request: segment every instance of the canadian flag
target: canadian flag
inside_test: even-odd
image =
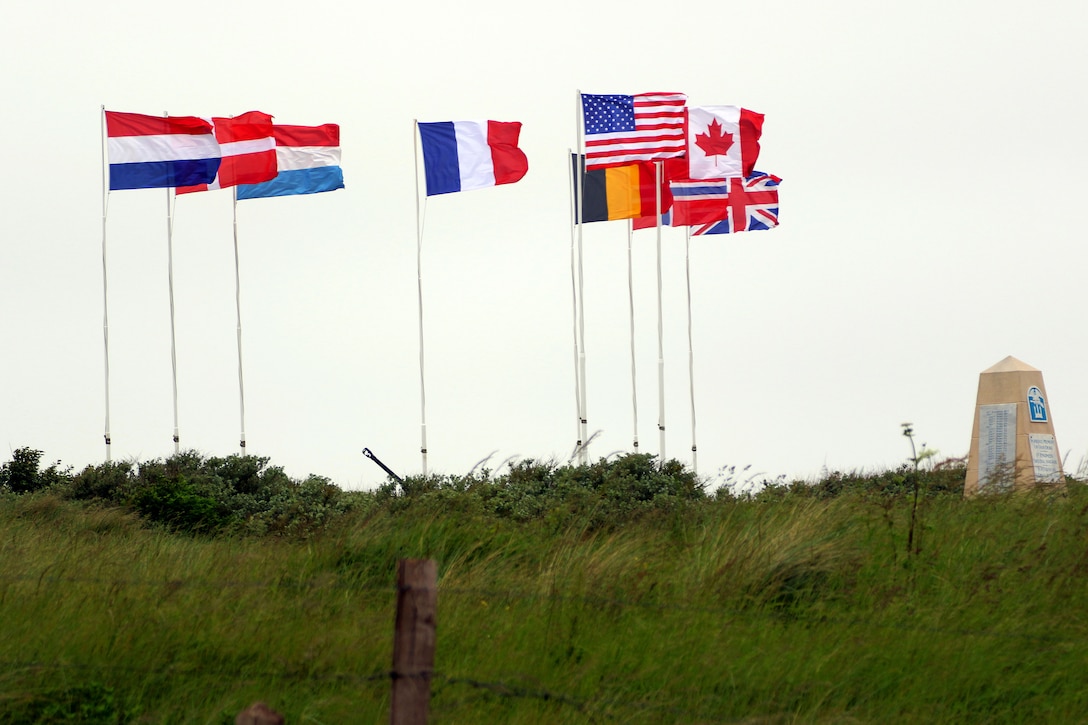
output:
[[[688,107],[686,118],[688,173],[690,179],[742,178],[752,173],[760,151],[759,142],[765,115],[735,106],[705,106],[700,107]]]

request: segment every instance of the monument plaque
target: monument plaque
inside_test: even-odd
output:
[[[980,374],[973,427],[964,490],[965,495],[1064,483],[1059,452],[1054,432],[1053,416],[1040,371],[1010,356]]]
[[[1062,475],[1059,457],[1054,436],[1049,434],[1029,434],[1029,440],[1035,478],[1037,482],[1054,483],[1060,482]]]
[[[1016,453],[1016,403],[1005,403],[979,406],[979,425],[978,486],[980,490],[992,486],[1011,487]]]

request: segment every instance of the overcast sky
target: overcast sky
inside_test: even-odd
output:
[[[0,176],[0,447],[34,447],[76,469],[105,460],[101,110],[207,116],[262,110],[284,124],[340,123],[346,189],[320,195],[243,201],[238,206],[247,449],[296,476],[323,474],[344,488],[372,488],[385,474],[360,453],[366,446],[401,475],[421,471],[414,121],[519,120],[530,172],[516,184],[427,200],[422,260],[429,462],[432,472],[463,473],[493,452],[492,467],[511,457],[567,460],[576,439],[567,155],[576,142],[577,93],[684,92],[692,105],[739,105],[766,114],[758,169],[781,176],[779,229],[691,240],[691,280],[699,473],[714,481],[723,466],[811,479],[826,469],[871,470],[899,464],[911,453],[899,424],[912,421],[919,439],[946,456],[967,455],[979,373],[1010,354],[1043,371],[1059,447],[1072,469],[1088,451],[1083,205],[1087,197],[1086,12],[1078,2],[975,0],[598,3],[358,3],[310,8],[283,2],[191,2],[182,7],[114,0],[108,3],[19,2],[0,11],[5,173]],[[173,417],[165,191],[111,192],[106,223],[112,459],[144,460],[172,455]],[[173,259],[180,446],[212,456],[237,453],[240,424],[230,191],[180,196],[174,211]],[[584,251],[588,419],[592,459],[630,449],[633,435],[625,222],[586,225]],[[666,228],[663,243],[666,455],[691,462],[684,232]],[[634,266],[638,431],[642,451],[659,454],[655,236],[635,233]]]

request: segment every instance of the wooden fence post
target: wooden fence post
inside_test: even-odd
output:
[[[402,559],[398,567],[398,586],[392,676],[391,725],[425,725],[428,717],[431,679],[434,665],[437,587],[436,561],[429,559]]]

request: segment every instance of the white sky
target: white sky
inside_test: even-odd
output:
[[[782,176],[779,229],[691,241],[698,471],[712,478],[723,465],[794,477],[898,465],[910,454],[899,423],[913,421],[919,439],[948,457],[967,454],[979,372],[1011,354],[1043,371],[1060,450],[1072,468],[1088,451],[1088,378],[1085,374],[1083,200],[1087,198],[1086,11],[1077,2],[985,0],[707,2],[397,3],[314,8],[284,2],[88,3],[12,2],[0,14],[5,172],[0,181],[0,447],[31,446],[78,469],[105,460],[100,110],[211,116],[263,110],[284,124],[341,124],[345,191],[238,203],[247,448],[298,477],[317,472],[346,488],[374,487],[385,475],[360,453],[367,446],[401,475],[421,471],[413,120],[519,120],[531,170],[518,184],[433,198],[427,203],[423,263],[429,465],[433,472],[463,473],[494,450],[493,466],[509,456],[567,459],[576,440],[567,152],[575,143],[577,93],[685,92],[691,105],[737,104],[766,114],[759,169]],[[165,191],[140,189],[109,194],[108,265],[113,460],[161,458],[173,452]],[[213,456],[238,452],[239,408],[230,192],[220,191],[177,199],[173,247],[180,444]],[[588,224],[584,234],[589,430],[599,432],[591,457],[629,449],[633,435],[625,223]],[[683,232],[665,229],[663,256],[667,455],[691,460]],[[654,232],[638,232],[634,257],[639,438],[644,452],[659,452]]]

